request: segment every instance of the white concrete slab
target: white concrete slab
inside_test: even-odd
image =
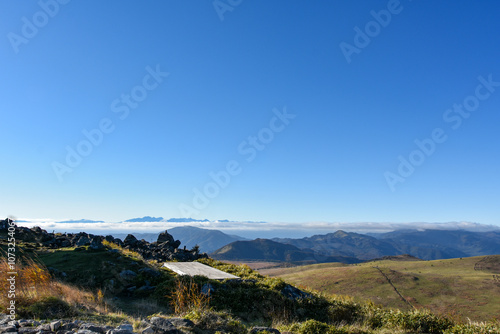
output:
[[[163,264],[164,266],[180,275],[184,275],[195,276],[195,275],[204,276],[210,279],[237,279],[240,277],[225,272],[211,267],[198,262],[168,262]]]

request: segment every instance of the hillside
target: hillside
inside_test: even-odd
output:
[[[498,333],[499,327],[493,324],[461,324],[426,311],[404,311],[384,309],[363,301],[356,302],[348,297],[324,295],[311,290],[300,289],[280,279],[263,276],[246,266],[237,266],[205,258],[196,261],[240,277],[240,279],[219,281],[199,276],[181,276],[161,266],[163,261],[156,257],[144,259],[161,244],[162,258],[175,258],[182,250],[168,246],[173,241],[175,245],[180,244],[165,232],[156,243],[149,245],[130,236],[124,241],[81,233],[54,235],[36,227],[31,229],[12,227],[12,221],[0,221],[0,272],[12,271],[6,252],[14,252],[16,276],[15,322],[7,315],[11,304],[7,298],[0,298],[0,333],[35,333],[58,334],[64,333],[157,334],[173,333],[177,334],[262,333],[290,333],[294,334],[325,333],[358,334],[417,333]],[[4,280],[0,282],[0,295],[6,296],[11,284]],[[496,270],[495,261],[482,261],[481,269]],[[13,236],[17,239],[14,251],[7,240]]]
[[[414,256],[427,260],[476,256],[487,255],[500,254],[500,231],[482,232],[474,232],[459,230],[426,230],[422,231],[406,230],[400,230],[380,235],[380,240],[392,244],[401,253],[408,253]]]
[[[292,245],[302,249],[311,249],[318,252],[331,255],[338,255],[357,258],[361,260],[366,260],[379,257],[400,254],[398,250],[391,244],[366,235],[356,233],[340,231],[323,235],[317,235],[300,239],[287,239],[276,238],[272,240],[275,241]]]
[[[353,296],[358,300],[364,300],[369,299],[378,304],[388,307],[403,309],[411,309],[408,303],[402,300],[389,283],[388,278],[400,294],[412,305],[418,308],[427,308],[438,314],[448,314],[457,319],[465,320],[469,318],[476,321],[500,320],[500,255],[490,256],[428,261],[416,261],[412,259],[408,261],[394,261],[384,260],[353,265],[331,264],[321,264],[291,268],[260,270],[263,274],[282,278],[294,284],[311,288],[331,294],[343,294]]]
[[[500,254],[500,232],[474,232],[459,230],[426,230],[422,231],[408,230],[402,230],[378,235],[376,237],[350,232],[339,231],[322,235],[316,235],[302,239],[276,238],[271,240],[292,245],[302,249],[310,249],[327,255],[355,257],[361,260],[367,260],[389,256],[408,254],[426,260],[430,260]]]
[[[294,246],[276,242],[266,239],[258,239],[250,241],[237,241],[223,247],[210,254],[213,258],[221,260],[251,260],[268,261],[311,263],[334,262],[354,263],[359,262],[357,259],[344,256],[327,256],[308,249],[300,249]]]

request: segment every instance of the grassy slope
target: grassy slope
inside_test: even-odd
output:
[[[138,273],[140,269],[152,267],[140,259],[138,254],[128,251],[115,253],[111,253],[106,250],[90,251],[92,250],[77,251],[72,247],[38,253],[38,258],[44,265],[50,268],[54,268],[66,274],[64,281],[89,291],[95,291],[99,289],[107,296],[116,294],[121,298],[115,298],[113,304],[121,311],[132,316],[142,316],[152,308],[157,312],[166,310],[166,308],[151,301],[147,303],[147,296],[138,295],[128,296],[122,293],[123,288],[127,286],[135,286],[139,287],[145,285],[146,280],[152,285],[156,285],[160,282],[165,280],[168,276],[173,276],[166,270],[161,270],[162,276],[155,278],[142,274],[138,274],[133,280],[126,280],[121,278],[119,274],[124,270],[131,270]]]
[[[488,321],[493,319],[500,320],[500,280],[494,278],[495,270],[474,270],[475,264],[486,257],[473,257],[469,258],[428,261],[383,261],[371,262],[355,265],[342,265],[337,263],[313,265],[300,267],[262,270],[263,274],[280,277],[291,283],[334,294],[354,296],[360,300],[369,299],[378,304],[388,307],[403,309],[410,308],[397,294],[387,281],[374,266],[378,266],[389,278],[401,294],[417,308],[423,307],[431,310],[436,313],[449,315],[458,320]],[[500,263],[500,255],[487,258],[491,261]]]

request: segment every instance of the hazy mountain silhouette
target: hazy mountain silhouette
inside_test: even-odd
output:
[[[309,249],[300,249],[292,245],[285,244],[266,239],[256,239],[251,241],[236,241],[225,246],[210,254],[211,257],[222,260],[250,260],[269,261],[292,262],[314,263],[331,262],[355,263],[360,261],[352,257],[336,256],[330,256],[318,253]]]

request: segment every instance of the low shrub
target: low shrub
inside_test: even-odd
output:
[[[385,310],[379,309],[372,314],[366,321],[372,328],[385,327],[392,327],[397,328],[415,333],[420,333],[439,334],[448,329],[453,325],[452,321],[445,317],[433,314],[426,310],[414,310],[407,312],[403,312],[399,310]]]
[[[470,323],[468,324],[462,324],[456,325],[444,331],[443,334],[500,334],[500,326],[496,325],[492,323]]]
[[[45,319],[68,318],[76,315],[77,311],[71,305],[59,298],[54,296],[45,297],[31,305],[25,308],[20,309],[19,315],[26,317],[27,316],[31,318]]]
[[[211,310],[206,309],[204,310],[197,310],[195,309],[186,315],[186,318],[194,322],[196,326],[200,329],[205,330],[218,331],[224,333],[247,334],[247,328],[240,322],[242,321],[236,319],[231,315],[225,312],[218,312]]]
[[[282,330],[290,331],[294,333],[301,334],[348,334],[349,332],[342,328],[336,327],[323,322],[311,319],[301,323],[296,323],[289,326],[284,326]]]

